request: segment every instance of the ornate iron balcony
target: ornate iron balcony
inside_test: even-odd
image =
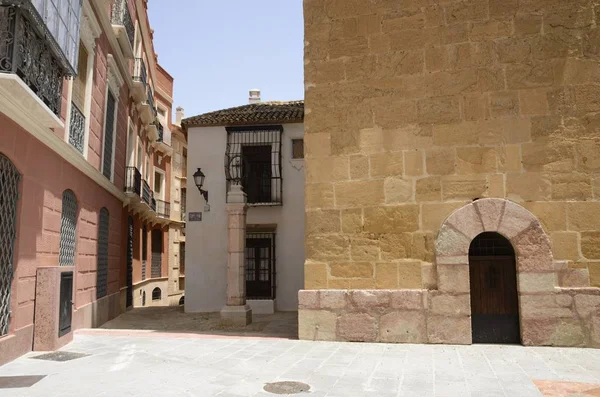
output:
[[[83,155],[84,150],[85,138],[85,126],[86,120],[83,114],[75,104],[76,103],[72,102],[71,111],[70,123],[69,136],[69,143],[74,147]]]
[[[0,0],[0,72],[15,74],[42,100],[55,115],[59,116],[60,112],[64,78],[74,73],[65,57],[30,1],[24,1],[12,0],[9,5]]]
[[[126,167],[126,175],[125,188],[125,192],[135,194],[141,197],[141,182],[142,180],[140,171],[135,167]]]
[[[157,124],[158,132],[158,137],[157,142],[163,142],[164,138],[164,128],[161,122]]]
[[[166,218],[170,218],[170,203],[166,202],[162,200],[156,199],[156,212],[159,217]]]
[[[111,23],[114,25],[121,25],[125,28],[130,44],[133,49],[135,37],[135,29],[133,21],[128,7],[127,0],[115,0],[112,7]]]
[[[145,91],[147,84],[147,72],[145,64],[142,58],[136,58],[135,61],[134,73],[132,77],[133,77],[133,81],[142,83]]]
[[[150,107],[151,108],[154,115],[155,117],[156,115],[156,111],[154,103],[154,96],[153,91],[151,87],[148,87],[147,100],[147,102]]]
[[[143,181],[142,182],[142,201],[151,207],[153,197],[152,196],[152,192],[148,184],[145,180]]]

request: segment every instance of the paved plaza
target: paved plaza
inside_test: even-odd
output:
[[[412,396],[416,397],[437,396],[600,396],[600,350],[479,345],[469,346],[413,345],[313,342],[274,338],[116,330],[84,330],[76,333],[74,341],[61,351],[86,355],[69,361],[54,361],[34,359],[42,353],[31,353],[0,368],[0,384],[9,377],[46,376],[28,388],[0,389],[0,397],[11,396],[35,397],[126,396],[211,396],[230,397],[253,396],[259,397],[274,396],[263,389],[268,382],[295,381],[309,384],[310,391],[302,396],[323,397],[362,396],[385,397]]]

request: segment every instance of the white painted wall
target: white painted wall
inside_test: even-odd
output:
[[[186,291],[185,312],[217,312],[225,305],[226,284],[227,238],[226,185],[224,162],[227,140],[227,133],[225,127],[205,127],[188,129],[187,212],[201,212],[204,208],[204,202],[196,187],[192,175],[201,167],[206,176],[205,188],[209,193],[210,212],[204,212],[202,222],[186,222]],[[248,211],[247,223],[252,225],[265,224],[276,224],[276,269],[277,273],[276,310],[283,311],[296,311],[298,306],[297,293],[303,287],[304,279],[303,267],[305,258],[304,247],[304,160],[291,160],[292,152],[291,140],[303,138],[304,131],[303,124],[285,124],[282,139],[282,195],[283,205],[274,207],[250,207]]]

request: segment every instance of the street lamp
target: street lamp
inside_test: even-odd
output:
[[[202,188],[204,184],[205,176],[205,175],[201,170],[201,168],[198,168],[196,172],[195,172],[193,176],[195,184],[207,203],[208,203],[208,191],[203,190]]]

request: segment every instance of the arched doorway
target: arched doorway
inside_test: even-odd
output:
[[[469,269],[472,323],[472,337],[473,343],[521,343],[520,334],[515,251],[508,239],[495,232],[485,232],[480,234],[471,242],[469,250]]]

